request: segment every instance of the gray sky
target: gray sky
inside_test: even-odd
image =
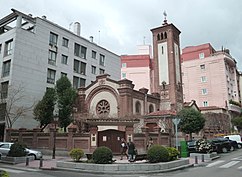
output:
[[[71,23],[79,21],[81,25],[81,35],[89,40],[89,36],[94,36],[94,42],[119,55],[124,54],[135,54],[137,51],[137,45],[142,45],[145,39],[145,44],[152,44],[152,37],[150,29],[161,26],[163,19],[163,11],[167,11],[167,17],[168,23],[173,23],[181,32],[180,39],[182,48],[193,45],[199,45],[205,43],[210,43],[216,50],[220,50],[222,46],[229,49],[231,54],[237,61],[238,70],[242,70],[242,0],[0,0],[0,19],[12,12],[10,8],[14,8],[24,13],[29,14],[31,13],[34,17],[39,16],[46,15],[49,20],[65,28],[69,29]]]

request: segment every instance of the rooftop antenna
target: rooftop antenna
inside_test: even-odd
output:
[[[143,45],[145,45],[145,38],[147,37],[143,36]]]
[[[98,43],[100,46],[100,30],[97,32],[99,32]]]
[[[69,32],[71,29],[71,27],[73,23],[72,21],[69,25]]]
[[[163,12],[164,18],[163,25],[167,25],[168,23],[167,22],[167,18],[166,20],[167,16],[167,15],[166,11]]]

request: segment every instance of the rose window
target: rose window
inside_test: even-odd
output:
[[[110,111],[110,103],[109,105],[108,101],[104,100],[100,100],[102,101],[99,101],[96,107],[97,116],[98,115],[108,115]]]

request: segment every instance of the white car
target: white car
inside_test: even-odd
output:
[[[242,139],[240,135],[227,135],[223,137],[226,138],[230,140],[236,141],[238,144],[238,148],[242,148]]]
[[[8,153],[12,144],[13,144],[15,143],[5,142],[0,142],[0,158],[1,160],[1,156],[6,156]],[[34,150],[26,148],[25,149],[26,151],[28,156],[33,156],[35,160],[42,158],[42,153],[39,151]]]

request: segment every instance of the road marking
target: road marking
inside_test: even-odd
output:
[[[222,160],[219,160],[217,161],[209,164],[205,167],[212,167],[226,161]]]
[[[25,172],[21,170],[17,170],[5,168],[0,168],[0,170],[3,170],[7,172],[14,173],[23,173]]]
[[[219,167],[220,168],[228,168],[234,165],[235,165],[241,161],[232,161]]]
[[[241,166],[239,167],[238,168],[238,169],[242,169],[242,166]]]

